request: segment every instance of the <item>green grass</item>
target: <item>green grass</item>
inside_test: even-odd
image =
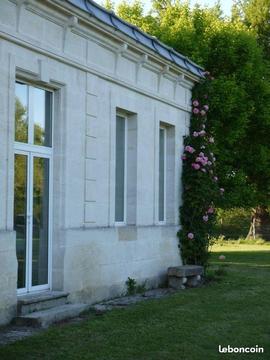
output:
[[[206,286],[182,292],[161,300],[142,303],[124,310],[115,310],[102,316],[96,317],[89,314],[85,321],[77,324],[69,324],[53,327],[41,334],[7,346],[0,348],[0,360],[54,359],[107,360],[187,360],[236,359],[270,359],[270,247],[266,245],[237,245],[232,244],[225,246],[213,245],[212,262],[209,271],[215,278]],[[225,346],[253,346],[258,345],[264,347],[264,354],[247,355],[243,354],[218,354],[218,344]],[[222,253],[227,258],[222,262],[224,271],[220,274],[215,270],[220,268],[221,261],[217,259]]]

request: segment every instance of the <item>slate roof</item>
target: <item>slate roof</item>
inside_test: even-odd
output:
[[[104,23],[123,33],[131,38],[137,42],[145,46],[155,52],[162,57],[178,66],[179,67],[195,75],[200,77],[204,77],[204,69],[173,49],[164,44],[155,38],[149,35],[141,30],[137,27],[125,21],[117,16],[114,12],[107,10],[93,1],[91,0],[65,0],[84,11],[89,13],[89,15],[94,17]]]

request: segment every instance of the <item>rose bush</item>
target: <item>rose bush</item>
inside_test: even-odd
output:
[[[182,182],[183,186],[182,205],[180,209],[180,217],[181,229],[178,233],[181,254],[184,264],[195,264],[207,266],[209,257],[209,241],[212,233],[215,220],[215,204],[218,197],[222,196],[224,192],[223,188],[219,187],[218,180],[216,173],[215,142],[213,134],[209,133],[207,125],[207,114],[209,110],[209,106],[207,102],[208,96],[205,92],[209,87],[212,77],[206,71],[204,80],[195,87],[193,92],[192,111],[190,127],[190,135],[185,137],[184,142],[184,152],[181,157],[183,162]]]

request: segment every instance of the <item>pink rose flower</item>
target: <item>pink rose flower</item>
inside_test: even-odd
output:
[[[192,163],[192,167],[196,170],[199,170],[200,169],[200,165],[196,163]]]
[[[207,105],[205,105],[202,107],[206,110],[204,111],[208,111],[209,110],[209,106]]]
[[[198,114],[199,113],[199,109],[198,108],[194,108],[193,111],[194,114]]]
[[[199,155],[200,157],[204,157],[204,153],[202,152],[200,152]]]
[[[207,216],[209,215],[205,215],[204,214],[203,219],[204,222],[208,222],[209,217]]]
[[[205,136],[206,133],[205,130],[201,130],[199,133],[200,136]]]
[[[194,100],[193,102],[193,106],[196,107],[200,106],[199,105],[199,101],[198,100]]]
[[[190,240],[194,239],[194,234],[190,232],[190,234],[189,232],[187,236]]]
[[[199,133],[195,131],[193,133],[193,137],[198,137],[199,135]]]
[[[193,153],[195,152],[195,149],[192,147],[188,145],[188,146],[185,147],[185,151],[186,151],[192,154]]]
[[[213,207],[209,207],[207,211],[208,214],[213,214],[214,212],[214,208]]]

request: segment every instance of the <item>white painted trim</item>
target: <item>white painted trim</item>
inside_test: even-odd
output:
[[[160,102],[164,103],[177,109],[182,110],[188,113],[191,113],[191,105],[184,106],[168,99],[165,99],[156,92],[156,95],[146,89],[137,86],[109,74],[104,74],[104,71],[102,71],[93,64],[89,65],[83,65],[75,60],[67,57],[67,54],[65,57],[50,50],[46,50],[42,48],[32,44],[30,40],[26,41],[12,35],[2,30],[3,25],[0,24],[0,33],[0,37],[10,42],[25,48],[34,52],[48,57],[54,60],[59,61],[63,64],[69,65],[75,68],[89,73],[98,76],[103,79],[126,88]],[[188,89],[192,89],[192,86],[184,86]]]

